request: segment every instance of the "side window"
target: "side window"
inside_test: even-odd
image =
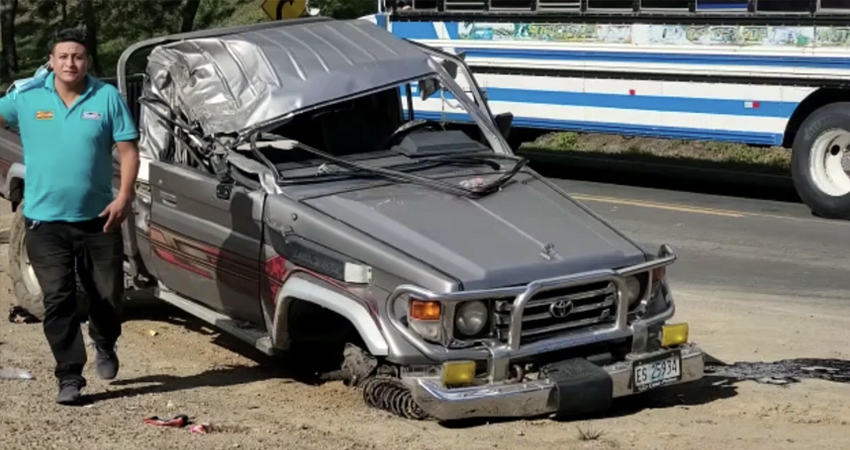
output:
[[[775,13],[779,13],[783,12],[788,13],[800,13],[809,11],[811,3],[809,0],[756,0],[756,12]]]
[[[633,0],[587,0],[587,8],[590,10],[633,10]]]
[[[850,10],[850,0],[821,0],[820,5],[820,9],[824,9],[826,10],[831,9],[846,10]]]
[[[654,9],[667,10],[688,10],[689,8],[690,0],[641,0],[640,4],[640,8],[650,10]]]
[[[696,5],[696,10],[708,12],[715,11],[746,11],[748,7],[748,0],[697,0]]]

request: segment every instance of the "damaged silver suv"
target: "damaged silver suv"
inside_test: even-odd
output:
[[[369,404],[409,418],[447,420],[475,417],[575,416],[607,409],[613,399],[703,377],[703,352],[688,341],[688,324],[665,324],[675,312],[664,269],[677,259],[669,245],[649,254],[532,169],[508,147],[511,114],[494,116],[463,58],[400,39],[367,22],[312,18],[170,36],[135,44],[120,58],[117,85],[138,114],[143,160],[133,217],[124,225],[127,275],[131,283],[272,355],[309,347],[311,353],[330,355]],[[16,223],[11,250],[19,304],[36,312],[40,294],[28,274],[22,243],[24,228]],[[0,142],[3,163],[0,190],[17,207],[25,180],[19,148]],[[128,62],[149,53],[140,83],[127,75]]]

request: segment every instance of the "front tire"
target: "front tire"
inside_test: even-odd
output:
[[[13,288],[14,297],[13,302],[42,322],[45,312],[42,292],[26,253],[25,238],[26,229],[21,204],[16,211],[11,225],[9,247],[9,272]]]
[[[841,219],[850,218],[850,102],[840,102],[821,107],[809,116],[803,123],[795,137],[792,153],[792,176],[797,192],[809,208],[816,214],[824,218]]]
[[[23,203],[16,210],[11,226],[8,251],[9,255],[9,273],[13,287],[14,298],[12,302],[14,306],[18,306],[40,321],[44,321],[45,311],[42,291],[28,258],[25,243],[26,228],[23,213]],[[86,320],[88,300],[87,295],[78,277],[77,278],[77,285],[78,313],[82,320]]]

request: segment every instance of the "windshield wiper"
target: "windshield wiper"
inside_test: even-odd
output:
[[[489,183],[470,188],[393,169],[366,166],[337,157],[294,140],[289,140],[293,149],[297,148],[334,163],[339,166],[351,170],[344,175],[362,175],[372,177],[379,177],[395,181],[421,185],[453,194],[469,198],[480,198],[496,192],[527,164],[527,160],[523,158],[491,154],[477,156],[473,154],[459,155],[452,155],[433,157],[423,160],[443,164],[450,162],[472,161],[481,162],[494,159],[510,159],[516,162],[513,167],[497,179]],[[250,138],[251,151],[274,171],[278,185],[294,184],[296,179],[283,179],[274,165],[257,148],[257,138],[259,133],[255,133]],[[263,133],[267,136],[273,137],[277,140],[288,140],[284,137],[271,133]],[[325,176],[332,176],[338,174],[329,174]]]

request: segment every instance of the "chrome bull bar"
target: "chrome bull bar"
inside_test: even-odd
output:
[[[437,293],[412,285],[400,285],[391,293],[388,304],[388,319],[390,324],[412,345],[430,359],[441,362],[452,360],[488,360],[488,377],[491,382],[504,381],[508,376],[510,359],[551,352],[584,345],[634,336],[636,344],[645,346],[647,328],[667,320],[674,315],[675,307],[672,302],[666,310],[652,317],[647,317],[628,323],[629,304],[625,294],[626,286],[624,278],[671,264],[678,258],[669,245],[663,244],[653,260],[623,268],[592,271],[535,281],[523,286],[485,290]],[[617,308],[615,321],[610,325],[582,331],[577,331],[521,346],[522,320],[526,305],[540,291],[571,287],[602,281],[609,281],[615,283]],[[458,303],[466,301],[513,297],[508,340],[504,342],[494,338],[481,339],[479,344],[472,347],[455,349],[428,342],[404,324],[395,314],[397,302],[405,296],[412,297],[420,300],[441,302],[444,307],[442,322],[444,333],[452,336],[455,308]],[[646,290],[651,290],[652,280],[650,275]]]

